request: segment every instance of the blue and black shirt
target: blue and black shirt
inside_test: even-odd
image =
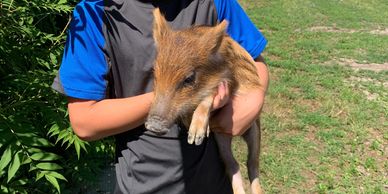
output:
[[[236,0],[83,0],[74,9],[73,16],[59,73],[53,84],[54,89],[70,97],[89,100],[102,100],[106,98],[121,98],[139,95],[148,92],[152,91],[153,75],[153,63],[156,53],[152,32],[153,21],[152,12],[154,8],[158,7],[175,30],[189,27],[193,25],[213,25],[225,19],[229,21],[228,34],[248,51],[253,58],[257,58],[265,48],[267,41],[250,20]],[[211,137],[200,146],[187,145],[187,132],[178,125],[163,137],[157,137],[145,132],[143,126],[116,136],[117,158],[116,168],[117,184],[117,191],[124,193],[230,193],[231,189],[223,168],[213,137]]]

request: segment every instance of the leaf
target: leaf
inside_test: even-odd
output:
[[[23,155],[23,159],[20,161],[22,161],[22,165],[27,164],[32,162],[31,157],[30,159],[27,155]]]
[[[6,187],[2,185],[1,186],[1,190],[0,188],[1,193],[10,193],[9,189]]]
[[[74,143],[75,149],[79,160],[80,156],[80,142],[76,140],[75,142],[74,140]]]
[[[56,160],[60,158],[60,156],[56,154],[47,152],[39,152],[41,153],[36,153],[32,155],[31,154],[31,159],[38,161],[51,161]]]
[[[36,181],[37,181],[41,179],[45,174],[45,173],[41,171],[37,171],[36,176],[35,182]]]
[[[11,146],[10,144],[4,152],[1,158],[0,163],[0,172],[10,163],[12,156],[12,143]]]
[[[33,143],[29,144],[30,146],[45,147],[50,147],[54,145],[46,139],[44,138],[38,137],[34,137],[33,139],[32,137]]]
[[[47,39],[53,39],[53,36],[55,35],[51,34],[45,34],[44,38],[45,37]],[[50,52],[50,54],[51,54],[51,53]],[[50,55],[50,57],[51,57],[51,56]]]
[[[30,165],[29,173],[30,172],[38,169],[36,166],[32,165]]]
[[[31,17],[27,19],[27,23],[31,25],[33,23],[33,19],[35,18]]]
[[[16,135],[20,138],[28,138],[37,137],[37,134],[35,133],[22,133],[18,132],[20,133],[15,133],[15,135]]]
[[[36,153],[45,152],[42,150],[37,148],[31,147],[27,149],[28,153],[32,154]]]
[[[80,145],[85,152],[88,153],[88,151],[85,146],[85,145],[89,145],[89,143],[85,141],[80,140],[76,135],[77,140],[80,142]]]
[[[59,4],[63,4],[67,3],[67,0],[59,0],[58,3]]]
[[[51,142],[50,143],[47,139],[40,137],[39,138],[36,134],[32,133],[16,133],[20,140],[22,144],[31,146],[44,147],[49,147],[53,146]]]
[[[55,143],[56,144],[62,139],[68,135],[69,135],[68,131],[66,130],[62,130],[59,134],[59,135]]]
[[[66,148],[67,150],[74,142],[75,138],[73,135],[72,138],[71,138],[69,142],[68,140],[68,144]]]
[[[55,163],[45,162],[43,163],[39,163],[35,166],[38,168],[44,170],[55,170],[64,169],[59,165]]]
[[[56,188],[59,193],[60,193],[60,188],[58,182],[56,178],[47,174],[44,175],[44,176],[46,179],[47,180]]]
[[[50,64],[44,60],[38,57],[34,58],[37,60],[35,61],[39,61],[37,62],[48,69],[50,69]]]
[[[69,135],[65,137],[62,141],[61,147],[62,146],[67,142],[69,142],[73,135],[70,135],[69,133]]]
[[[53,171],[43,171],[49,175],[62,180],[67,181],[67,179],[62,175],[57,172]]]
[[[19,150],[14,156],[14,157],[10,165],[9,164],[8,172],[8,176],[7,183],[9,183],[9,181],[13,178],[20,166],[21,165],[20,160],[20,156],[21,150]]]
[[[28,183],[28,179],[26,178],[21,178],[23,179],[19,179],[12,182],[13,185],[18,185],[19,186],[24,185]]]
[[[53,124],[50,129],[47,133],[49,136],[50,137],[51,137],[59,133],[59,126],[57,124]]]
[[[50,53],[49,56],[52,64],[55,64],[53,65],[57,64],[57,60],[55,55],[52,53]]]
[[[35,140],[35,144],[31,145],[34,146],[38,146],[49,147],[54,145],[46,139],[44,138],[36,138]]]

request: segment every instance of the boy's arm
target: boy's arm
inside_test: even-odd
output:
[[[77,136],[86,141],[92,141],[127,131],[128,129],[132,129],[143,124],[149,111],[153,97],[153,92],[142,95],[119,99],[105,99],[100,101],[90,100],[84,100],[68,97],[68,108],[70,120],[73,129]]]
[[[91,141],[118,134],[137,127],[144,123],[150,109],[154,95],[152,92],[141,95],[132,97],[117,99],[105,99],[100,101],[90,100],[84,100],[68,97],[68,108],[70,120],[73,129],[77,136],[82,139],[87,141]],[[221,107],[226,103],[223,94],[219,94],[214,101],[213,109],[217,109]]]
[[[230,102],[223,107],[219,112],[212,117],[212,122],[214,122],[217,127],[216,129],[212,129],[213,131],[218,132],[225,133],[234,136],[242,135],[251,125],[257,117],[261,110],[263,105],[266,92],[268,87],[269,81],[269,72],[267,66],[264,61],[263,57],[259,56],[256,60],[256,65],[257,71],[259,75],[260,81],[262,87],[256,90],[252,90],[251,92],[243,95],[237,96],[231,96]]]

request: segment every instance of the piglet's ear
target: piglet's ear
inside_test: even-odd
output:
[[[218,50],[226,33],[227,25],[228,27],[228,22],[225,20],[222,21],[222,22],[213,27],[209,28],[209,30],[206,34],[206,35],[201,38],[204,45],[205,44],[206,45],[206,49],[211,51],[212,53],[216,53]]]
[[[157,43],[158,42],[164,37],[168,35],[168,34],[171,30],[166,20],[162,14],[161,13],[159,8],[156,8],[153,12],[154,17],[153,32],[154,39]]]
[[[223,20],[222,22],[218,24],[214,27],[213,26],[214,30],[218,33],[221,33],[223,36],[226,31],[228,25],[228,21],[227,20]]]

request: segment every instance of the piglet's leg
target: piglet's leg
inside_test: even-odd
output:
[[[195,143],[196,145],[200,145],[203,141],[204,137],[209,135],[209,121],[210,113],[213,102],[214,96],[209,96],[204,99],[198,106],[194,112],[192,118],[188,134],[188,143],[191,144]]]
[[[239,167],[239,165],[235,158],[234,158],[231,146],[232,141],[232,137],[224,134],[219,133],[215,133],[215,136],[219,150],[220,155],[225,165],[226,171],[229,176],[230,180],[232,184],[233,192],[235,194],[245,194],[244,188],[243,185],[243,180]]]
[[[260,146],[261,134],[260,127],[260,123],[256,124],[257,123],[253,123],[252,127],[245,132],[245,134],[243,134],[243,138],[247,144],[248,148],[248,158],[247,162],[248,174],[251,185],[252,194],[262,194],[264,193],[262,189],[261,188],[259,180],[259,162]]]

